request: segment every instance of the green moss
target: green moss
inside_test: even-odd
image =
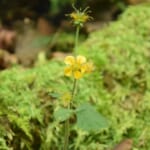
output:
[[[150,25],[149,27],[150,9],[149,11],[150,4],[145,4],[134,7],[130,7],[120,18],[117,22],[114,22],[107,26],[104,30],[93,33],[85,43],[83,43],[79,50],[79,53],[85,55],[94,61],[98,70],[101,70],[103,81],[104,88],[108,91],[109,98],[103,100],[100,105],[100,110],[104,111],[108,116],[112,123],[112,127],[108,134],[112,133],[112,137],[115,142],[125,138],[130,138],[134,140],[134,148],[145,150],[150,147],[149,142],[150,137],[148,133],[150,131],[149,124],[150,122],[148,118],[150,113],[149,108],[149,88],[150,65],[149,66],[150,58]],[[140,141],[145,141],[140,145]],[[106,108],[108,110],[102,110]]]
[[[88,40],[80,46],[79,53],[85,55],[94,62],[96,66],[96,70],[94,74],[81,79],[78,86],[79,94],[76,99],[79,103],[86,100],[91,102],[96,105],[97,109],[108,118],[110,124],[110,128],[103,131],[98,131],[98,133],[87,134],[80,131],[73,127],[71,141],[71,149],[87,150],[87,146],[91,150],[99,149],[102,150],[111,148],[121,140],[125,138],[130,138],[134,140],[133,149],[144,150],[149,149],[150,131],[149,127],[150,123],[149,114],[150,116],[150,97],[149,90],[150,86],[149,82],[150,74],[150,67],[149,63],[150,57],[149,53],[150,45],[150,30],[149,23],[150,13],[149,4],[147,4],[128,8],[118,21],[112,23],[102,30],[91,34]],[[54,109],[58,107],[61,94],[71,89],[71,80],[63,76],[63,63],[55,60],[28,70],[24,70],[21,68],[15,68],[0,73],[0,128],[0,146],[4,149],[9,149],[12,147],[15,149],[26,149],[30,150],[35,149],[40,149],[44,150],[51,149],[61,149],[63,138],[63,134],[62,125],[54,121],[53,114]]]

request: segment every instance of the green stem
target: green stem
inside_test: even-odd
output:
[[[69,127],[70,125],[69,120],[68,118],[65,122],[65,133],[64,146],[64,150],[68,150],[69,138],[69,131],[70,133]]]
[[[76,54],[78,46],[79,35],[80,27],[81,26],[77,26],[76,28],[75,41],[74,53]]]
[[[77,81],[78,80],[74,79],[72,91],[71,95],[71,99],[70,103],[71,101],[70,106],[71,108],[71,103],[73,103],[73,101],[75,93],[77,82]]]
[[[62,150],[68,150],[69,141],[70,127],[69,119],[68,118],[65,122],[65,131],[64,144],[64,149]],[[72,106],[71,105],[71,104],[73,100],[75,93],[77,82],[77,81],[78,80],[74,79],[73,87],[72,90],[70,103],[68,107],[69,110]]]

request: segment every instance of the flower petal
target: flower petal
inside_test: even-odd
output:
[[[81,71],[81,73],[85,73],[87,70],[87,65],[85,64],[83,65],[82,65],[80,69]]]
[[[71,76],[72,74],[72,68],[70,67],[66,67],[64,70],[64,74],[67,76]]]
[[[75,62],[75,58],[72,56],[67,56],[64,61],[65,63],[65,64],[69,65],[73,65]]]
[[[90,63],[86,63],[86,73],[89,73],[93,71],[94,69],[93,63],[89,62]]]
[[[75,20],[76,20],[78,15],[76,14],[78,13],[72,12],[70,15],[70,17]]]
[[[84,56],[78,55],[80,56],[77,56],[76,60],[78,64],[82,64],[86,62],[86,58]]]
[[[75,71],[74,74],[74,78],[76,79],[80,79],[83,75],[80,71]]]

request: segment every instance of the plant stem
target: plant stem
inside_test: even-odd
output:
[[[75,41],[74,51],[75,55],[76,55],[78,44],[79,36],[80,26],[77,26],[76,28]]]
[[[65,122],[65,133],[64,146],[64,150],[68,150],[69,138],[69,131],[70,133],[69,128],[70,122],[69,124],[69,120],[68,118]]]
[[[71,99],[70,103],[71,101],[70,106],[71,108],[71,103],[73,103],[73,101],[75,93],[77,82],[77,81],[78,80],[74,79],[72,91],[71,95]]]
[[[65,122],[65,132],[64,145],[64,150],[68,150],[69,141],[70,127],[69,119],[68,118]],[[72,91],[71,96],[70,104],[68,105],[68,109],[70,109],[72,107],[71,104],[73,100],[75,93],[77,82],[77,81],[78,80],[74,79]]]

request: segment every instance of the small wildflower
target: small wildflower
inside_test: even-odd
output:
[[[90,20],[93,18],[87,14],[91,11],[87,10],[90,8],[88,7],[83,10],[79,9],[80,10],[76,9],[73,5],[73,7],[75,11],[70,14],[69,15],[72,20],[72,21],[74,25],[82,27],[84,24],[85,23]]]
[[[62,99],[63,106],[66,107],[70,104],[71,98],[72,98],[71,93],[67,92],[63,94],[61,99]]]
[[[71,56],[67,56],[65,59],[65,64],[67,65],[65,69],[64,68],[64,73],[65,75],[71,77],[72,75],[75,79],[79,79],[82,78],[83,75],[87,73],[90,73],[93,69],[93,64],[86,61],[86,58],[83,56],[80,55],[76,57]]]

